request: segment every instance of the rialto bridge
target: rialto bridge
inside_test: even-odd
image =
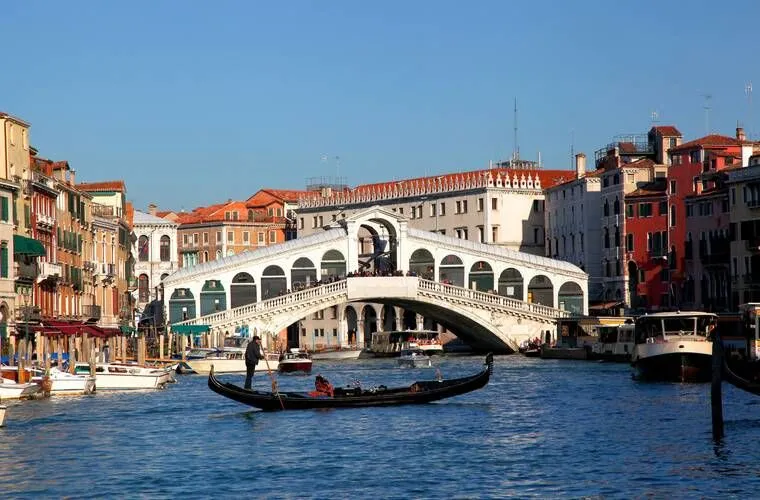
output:
[[[350,339],[362,344],[372,331],[398,328],[403,310],[441,325],[474,347],[504,352],[515,350],[521,341],[550,332],[555,335],[556,319],[573,314],[587,314],[588,282],[586,273],[570,263],[410,228],[403,216],[379,207],[373,207],[327,225],[323,231],[293,240],[181,269],[164,279],[163,285],[169,323],[175,325],[207,325],[217,333],[239,331],[258,332],[267,343],[269,335],[313,318],[335,325],[333,345],[347,345]]]

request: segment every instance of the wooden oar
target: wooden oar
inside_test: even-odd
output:
[[[272,385],[272,390],[277,396],[283,410],[286,410],[280,394],[277,387],[277,383],[275,380],[267,359],[266,355],[262,347],[262,352],[264,356],[265,363],[267,367],[267,370],[270,376]]]

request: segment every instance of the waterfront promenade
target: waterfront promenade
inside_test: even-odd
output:
[[[92,397],[49,399],[12,404],[7,427],[0,430],[0,490],[5,498],[113,497],[126,498],[519,498],[752,497],[760,486],[755,465],[760,459],[756,439],[760,413],[753,397],[725,385],[726,440],[717,447],[711,439],[709,385],[643,384],[631,380],[628,365],[531,359],[520,356],[497,356],[493,379],[485,389],[429,406],[261,414],[210,392],[203,376],[184,376],[163,391],[98,394]],[[395,384],[432,376],[430,370],[401,370],[393,360],[365,360],[357,362],[322,364],[314,369],[340,386],[358,378],[364,385]],[[436,358],[444,378],[472,373],[483,362],[480,355]],[[279,378],[282,390],[310,387],[314,377],[284,376]],[[266,374],[256,373],[255,386],[269,388]],[[243,379],[235,374],[226,378],[238,384]]]

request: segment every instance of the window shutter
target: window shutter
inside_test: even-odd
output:
[[[0,199],[0,219],[4,222],[8,222],[9,213],[8,212],[9,207],[8,204],[8,199],[7,197],[3,197],[1,198]]]

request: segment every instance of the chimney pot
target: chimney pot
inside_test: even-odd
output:
[[[157,206],[154,204],[152,203],[148,205],[148,213],[151,215],[156,215],[157,211]]]
[[[581,178],[585,176],[586,170],[586,155],[583,153],[579,153],[575,155],[576,178]]]
[[[743,127],[737,127],[736,130],[736,139],[740,141],[746,141],[746,135],[744,131]]]

